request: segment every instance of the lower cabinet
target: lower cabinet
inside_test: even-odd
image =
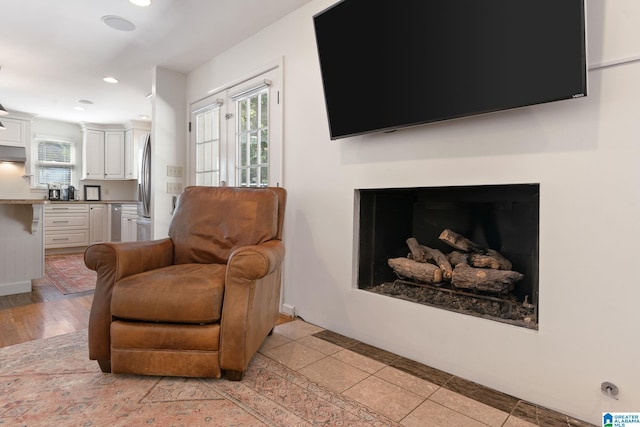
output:
[[[88,206],[90,211],[89,218],[89,244],[104,243],[109,241],[108,230],[108,204],[92,204]]]
[[[121,231],[121,242],[137,241],[137,205],[133,204],[122,204]]]
[[[51,204],[44,207],[44,231],[45,249],[56,248],[63,248],[83,246],[88,246],[90,241],[89,232],[89,205],[85,204]]]
[[[46,205],[44,211],[44,231],[45,249],[67,248],[88,246],[95,243],[108,242],[108,204],[103,204],[70,203],[68,204],[54,204]]]

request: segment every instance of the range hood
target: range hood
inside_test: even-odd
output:
[[[27,159],[26,158],[26,151],[25,147],[9,146],[4,145],[0,145],[0,161],[5,161],[25,163]]]

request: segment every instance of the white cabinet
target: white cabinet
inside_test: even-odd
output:
[[[45,205],[44,225],[45,249],[77,247],[81,247],[96,243],[108,242],[108,204],[62,203]]]
[[[86,124],[83,128],[83,179],[103,180],[106,179],[125,179],[125,134],[124,130],[114,129],[107,129],[98,126],[92,127],[87,127]]]
[[[142,151],[147,136],[151,130],[149,122],[136,121],[132,121],[129,127],[125,133],[125,179],[138,179],[139,171],[139,163],[142,155]]]
[[[28,121],[5,117],[1,117],[1,121],[5,128],[4,130],[0,131],[0,145],[19,146],[25,147],[28,136],[27,127]]]
[[[89,244],[109,242],[108,233],[108,204],[91,204],[89,207]]]
[[[133,204],[122,204],[121,229],[121,242],[137,241],[137,205]]]
[[[105,139],[104,148],[104,179],[125,179],[125,136],[123,131],[106,131],[104,135]]]
[[[105,136],[103,131],[86,129],[83,134],[83,179],[104,179],[105,175],[104,170],[104,160]]]
[[[51,204],[44,207],[44,231],[45,249],[74,247],[85,246],[89,245],[89,205],[83,204]]]

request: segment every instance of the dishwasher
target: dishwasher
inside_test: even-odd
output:
[[[111,232],[110,239],[111,242],[120,242],[122,234],[121,233],[122,209],[122,204],[110,204],[110,210],[109,214],[110,222],[110,228]]]
[[[118,242],[137,241],[137,223],[138,219],[137,206],[136,204],[128,203],[124,204],[120,203],[112,203],[110,209],[110,221],[111,231],[110,236],[111,242]]]

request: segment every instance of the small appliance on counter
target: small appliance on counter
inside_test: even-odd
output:
[[[75,201],[76,199],[75,189],[73,186],[63,185],[61,186],[60,199],[60,200],[65,201]]]
[[[60,185],[56,184],[48,184],[48,200],[54,201],[58,201],[61,200],[61,190]]]

